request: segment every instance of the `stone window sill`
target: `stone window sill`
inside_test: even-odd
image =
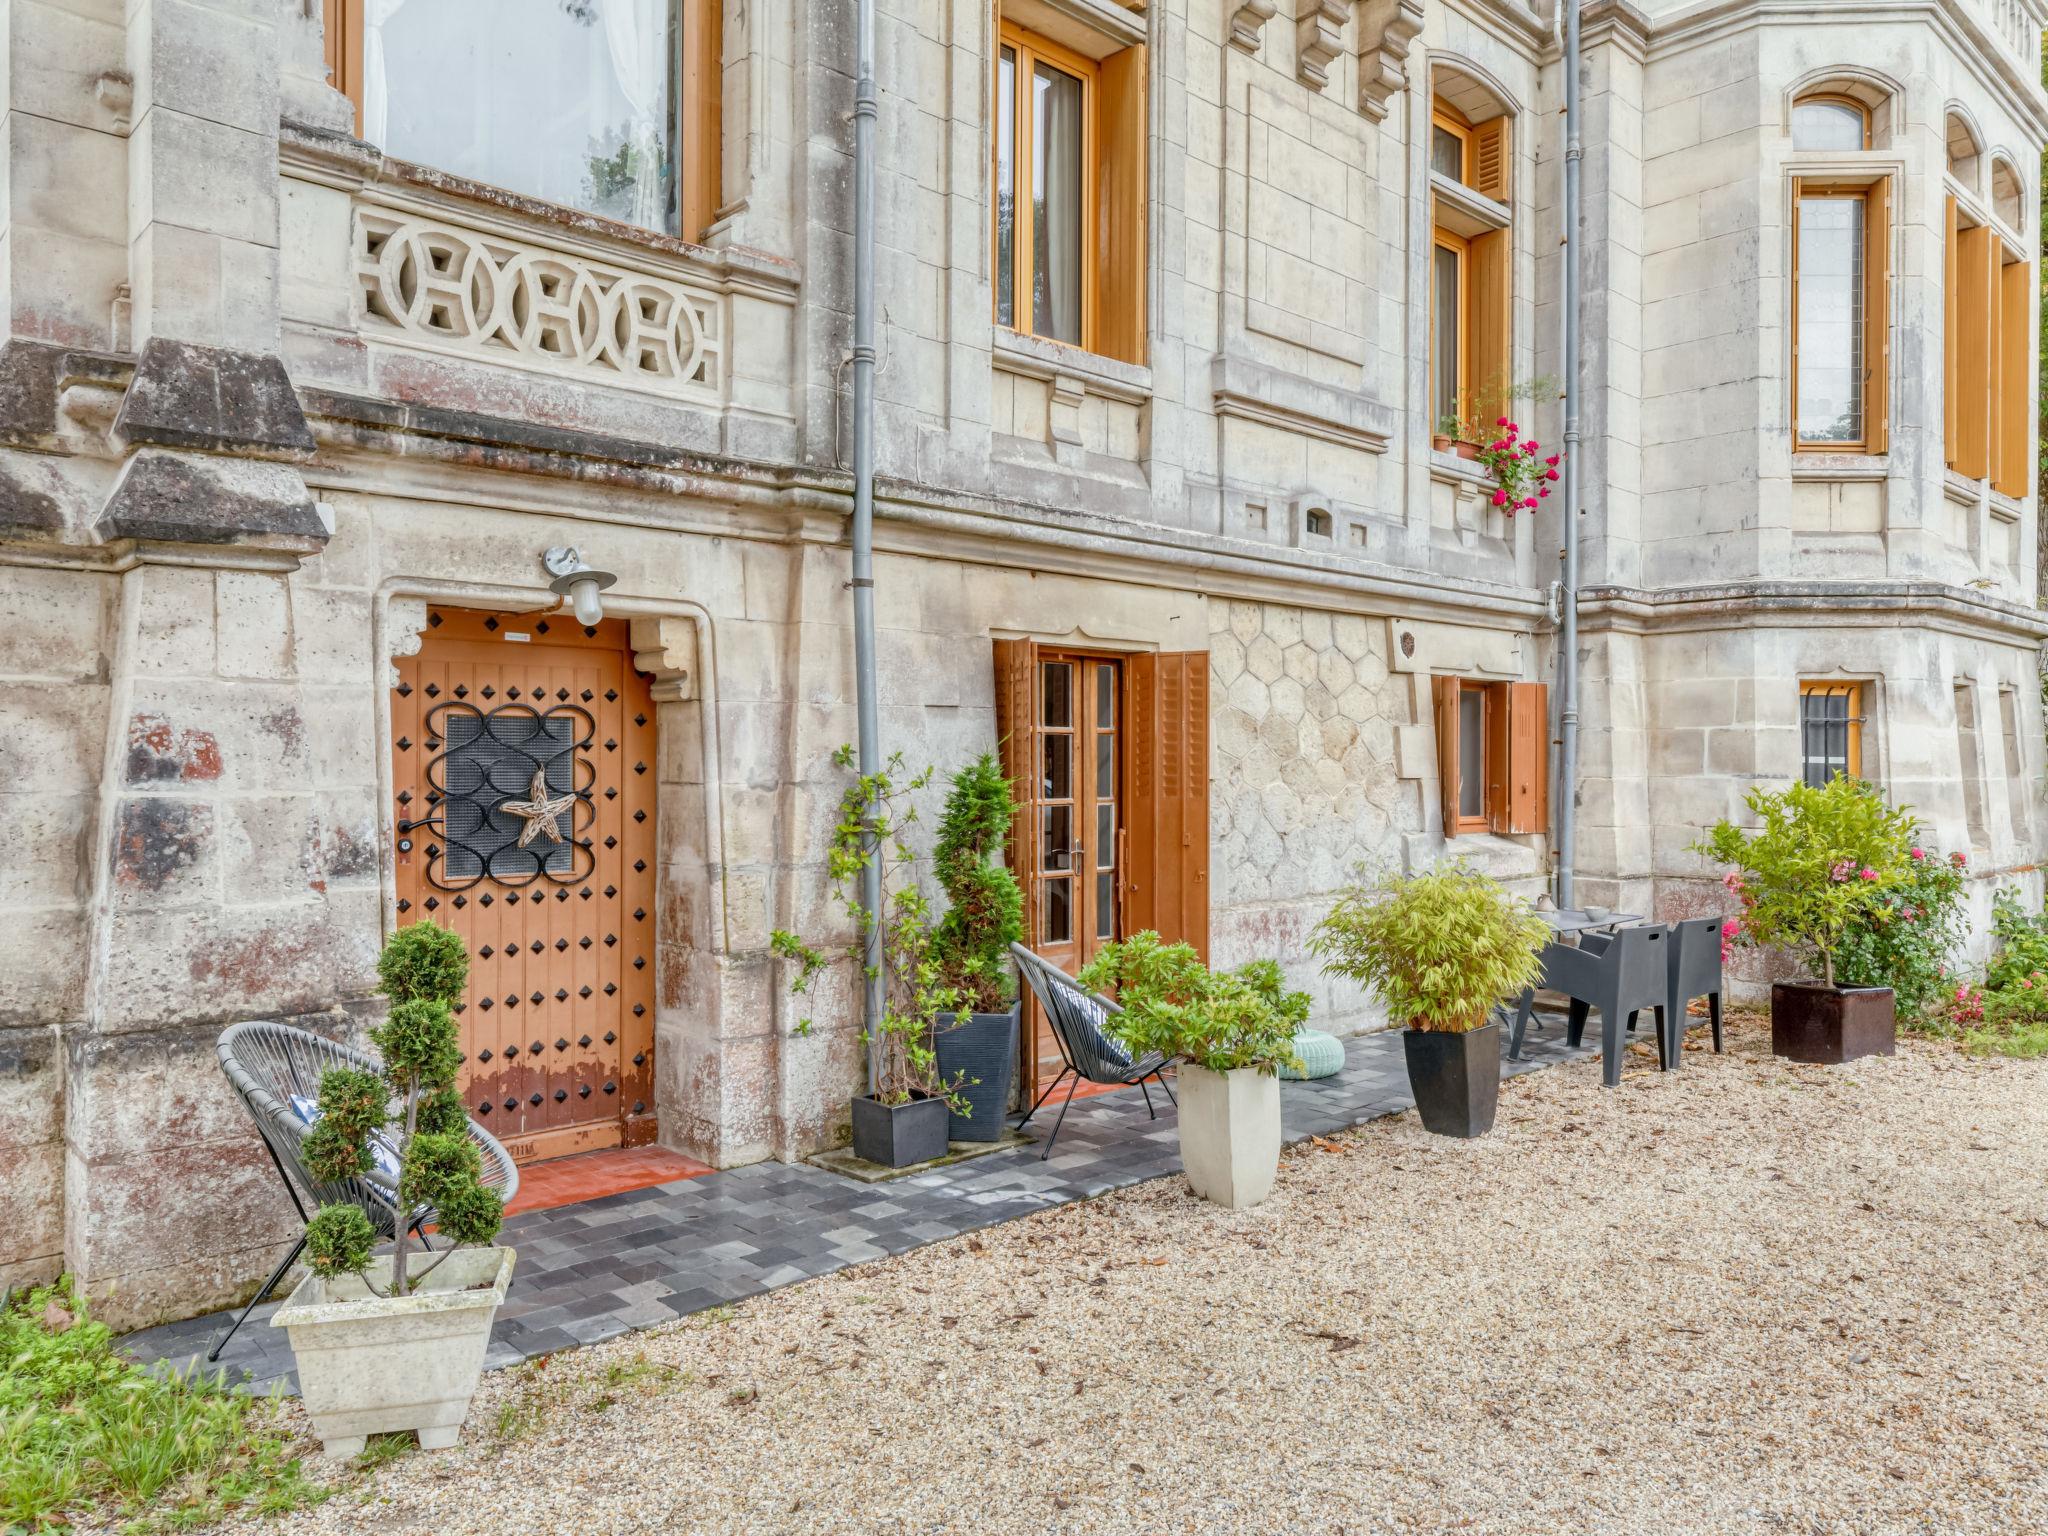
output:
[[[1066,378],[1080,381],[1088,392],[1132,403],[1143,403],[1152,397],[1152,380],[1149,367],[1122,362],[1069,345],[1011,331],[1005,327],[993,327],[993,365],[1006,371],[1040,379]]]
[[[1889,472],[1888,455],[1795,451],[1792,463],[1792,478],[1796,480],[1835,481],[1868,481],[1886,479]]]

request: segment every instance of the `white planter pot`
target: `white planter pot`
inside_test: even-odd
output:
[[[305,1405],[328,1458],[349,1458],[361,1452],[369,1435],[414,1430],[423,1449],[453,1447],[480,1378],[494,1316],[508,1289],[516,1255],[510,1247],[461,1250],[437,1264],[422,1291],[402,1298],[379,1297],[356,1275],[327,1280],[309,1274],[272,1318],[272,1326],[287,1328]],[[387,1290],[392,1262],[388,1254],[373,1261],[369,1276]],[[408,1272],[417,1273],[440,1256],[415,1252],[408,1255]]]
[[[1279,1084],[1277,1077],[1247,1067],[1222,1073],[1185,1063],[1178,1068],[1180,1143],[1185,1174],[1194,1194],[1230,1209],[1245,1209],[1265,1199],[1275,1181],[1282,1136]]]

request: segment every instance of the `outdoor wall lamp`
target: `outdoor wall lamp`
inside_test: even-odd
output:
[[[551,576],[550,590],[569,599],[578,622],[587,627],[596,625],[602,617],[602,591],[614,585],[618,578],[614,573],[593,568],[585,564],[577,547],[557,546],[546,550],[542,556],[542,563]]]

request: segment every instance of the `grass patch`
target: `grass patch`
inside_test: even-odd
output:
[[[541,1357],[513,1370],[514,1389],[499,1406],[495,1427],[500,1440],[520,1440],[542,1429],[551,1415],[572,1408],[602,1414],[626,1399],[657,1396],[695,1382],[694,1373],[651,1359],[642,1351],[628,1358],[609,1361],[598,1371],[552,1364],[553,1357]]]
[[[2039,1059],[2048,1055],[2048,1021],[2027,1018],[2004,1026],[1992,1025],[1963,1031],[1960,1038],[1964,1050],[1973,1057],[1997,1056],[2021,1059]]]
[[[136,1533],[178,1530],[208,1523],[234,1511],[280,1513],[318,1503],[327,1493],[306,1479],[279,1424],[280,1403],[232,1390],[225,1373],[154,1374],[115,1350],[110,1329],[91,1320],[67,1281],[14,1296],[0,1312],[0,1531],[36,1533],[60,1531],[84,1514],[125,1519]]]

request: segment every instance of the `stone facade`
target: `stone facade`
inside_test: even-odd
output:
[[[0,0],[0,621],[0,823],[15,851],[0,889],[0,1282],[75,1271],[115,1322],[142,1323],[245,1296],[291,1234],[292,1214],[212,1058],[225,1023],[270,1016],[345,1035],[372,1015],[375,946],[397,921],[390,662],[427,644],[429,606],[528,614],[550,601],[539,551],[572,544],[606,571],[658,715],[655,1109],[661,1141],[719,1165],[802,1156],[839,1136],[860,1056],[844,990],[797,1011],[766,948],[771,929],[827,926],[821,852],[843,780],[828,757],[855,733],[848,602],[851,12],[841,3],[725,8],[719,218],[696,244],[383,155],[325,76],[319,0]],[[988,3],[881,5],[877,596],[884,737],[913,761],[951,765],[996,743],[992,641],[1026,637],[1101,653],[1209,653],[1211,952],[1221,962],[1277,953],[1339,1032],[1383,1024],[1371,999],[1317,979],[1299,944],[1356,863],[1423,864],[1445,853],[1431,678],[1538,683],[1554,674],[1557,511],[1504,519],[1471,463],[1431,449],[1430,103],[1511,116],[1509,361],[1520,380],[1556,372],[1560,69],[1552,8],[1500,0],[1108,4],[1022,0],[1023,20],[1148,50],[1144,363],[1117,361],[991,325]],[[1687,845],[1751,785],[1798,772],[1798,683],[1851,676],[1871,689],[1864,767],[1986,878],[2031,884],[2045,838],[2034,505],[1947,472],[1941,446],[1942,211],[1951,119],[1976,133],[1970,196],[1993,203],[1996,164],[2018,173],[2019,227],[2033,228],[2048,108],[2038,84],[2039,0],[1931,0],[1916,10],[1596,5],[1586,11],[1583,894],[1664,916],[1705,909],[1717,892]],[[1890,451],[1877,457],[1789,451],[1788,103],[1819,84],[1860,92],[1882,130],[1871,156],[1897,179]],[[1544,835],[1467,834],[1452,848],[1533,892],[1552,861]],[[1547,398],[1529,407],[1546,442],[1560,431]]]

